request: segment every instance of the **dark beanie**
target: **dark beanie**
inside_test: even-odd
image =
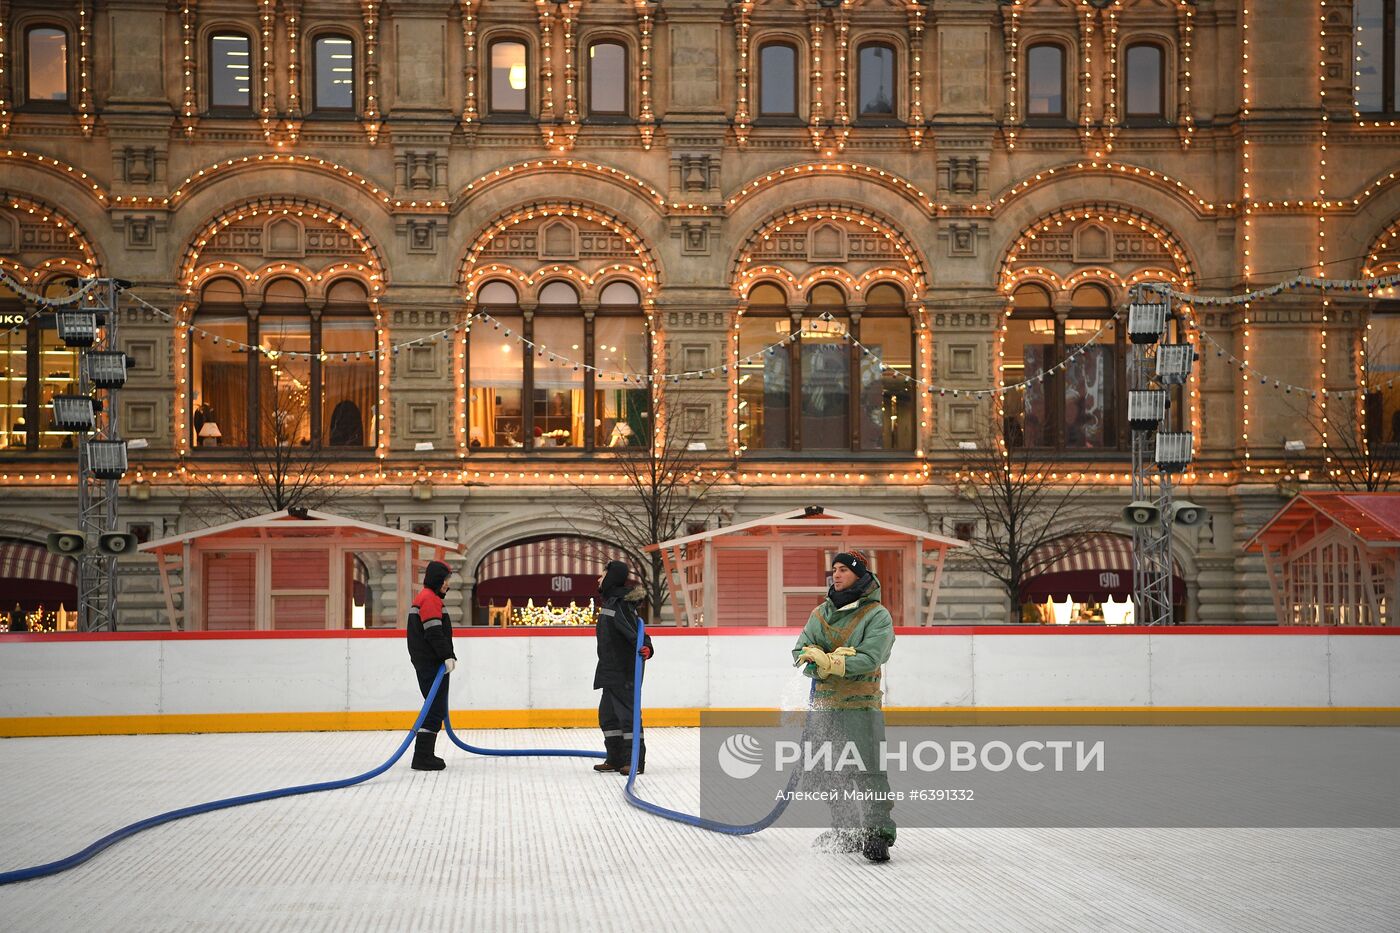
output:
[[[868,572],[867,559],[865,555],[859,551],[837,553],[832,562],[845,565],[858,577],[862,577]]]
[[[452,572],[450,567],[445,563],[437,561],[429,562],[425,571],[423,582],[424,587],[435,592],[440,592],[443,585]]]
[[[629,572],[629,567],[624,561],[609,561],[599,587],[599,592],[605,599],[625,589]]]

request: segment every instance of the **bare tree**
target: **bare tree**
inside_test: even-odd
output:
[[[1361,354],[1357,375],[1361,395],[1332,393],[1325,399],[1307,396],[1302,416],[1319,440],[1324,460],[1319,464],[1320,480],[1338,491],[1359,492],[1381,492],[1400,484],[1400,436],[1388,425],[1384,402],[1388,395],[1394,401],[1396,391],[1391,387],[1396,374],[1379,366],[1396,348],[1387,346],[1372,346],[1367,353]],[[1391,415],[1400,426],[1400,410]]]
[[[1010,600],[1010,621],[1018,623],[1020,598],[1023,586],[1078,545],[1084,535],[1100,529],[1084,499],[1091,488],[1065,471],[1052,479],[1052,469],[1024,446],[1014,443],[1021,435],[1013,419],[1006,417],[999,407],[980,430],[975,449],[965,450],[958,476],[958,494],[970,505],[978,523],[968,546],[957,557],[996,580]]]
[[[310,410],[306,394],[274,379],[260,386],[259,434],[247,448],[239,448],[213,478],[198,472],[194,472],[194,510],[213,520],[241,519],[294,508],[319,509],[347,493],[342,482],[336,479],[310,445]],[[225,474],[242,475],[242,481],[230,483]]]
[[[700,442],[706,433],[696,427],[681,424],[673,397],[670,416],[652,402],[646,422],[661,425],[651,432],[650,444],[644,432],[637,432],[631,444],[609,447],[601,462],[621,479],[620,485],[585,484],[571,479],[570,484],[583,500],[592,523],[585,525],[576,512],[559,509],[558,514],[580,534],[592,534],[596,528],[622,549],[640,572],[647,591],[651,621],[657,621],[670,596],[662,555],[657,551],[647,552],[647,546],[685,535],[693,526],[708,522],[721,506],[710,493],[718,485],[729,480],[735,465],[732,455],[706,450]]]

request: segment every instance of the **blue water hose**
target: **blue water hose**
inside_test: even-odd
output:
[[[590,750],[540,749],[494,749],[474,746],[462,740],[452,728],[449,715],[444,714],[444,728],[450,740],[460,748],[471,753],[484,756],[509,757],[525,756],[534,757],[575,757],[605,759],[607,752]]]
[[[719,833],[736,836],[753,834],[769,827],[779,819],[787,807],[802,776],[802,771],[795,767],[777,804],[767,815],[755,822],[747,824],[732,824],[706,818],[663,807],[640,798],[633,789],[637,774],[642,741],[641,702],[643,663],[641,652],[645,642],[645,624],[638,616],[637,629],[636,658],[634,664],[634,682],[631,765],[624,791],[625,798],[633,806],[661,817]],[[814,679],[809,697],[809,708],[816,684]]]
[[[413,741],[442,683],[445,668],[440,668],[413,726],[395,752],[380,765],[355,777],[277,789],[222,799],[169,811],[125,826],[103,837],[79,852],[54,862],[0,873],[0,886],[57,874],[82,864],[109,847],[142,831],[180,819],[217,810],[274,799],[347,787],[367,781],[383,773],[401,757]]]

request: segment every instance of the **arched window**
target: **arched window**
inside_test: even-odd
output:
[[[775,346],[792,334],[792,322],[785,293],[773,283],[760,283],[749,291],[747,308],[740,319],[740,358],[738,366],[739,407],[738,431],[741,448],[751,450],[784,450],[791,448],[791,389],[793,354],[789,345]]]
[[[739,408],[738,427],[741,447],[746,450],[843,451],[913,451],[918,429],[914,413],[914,333],[902,290],[891,283],[876,284],[866,296],[866,306],[858,319],[849,313],[845,291],[833,283],[821,283],[809,290],[805,311],[799,316],[788,308],[785,293],[773,283],[760,283],[750,291],[747,309],[740,319]]]
[[[858,116],[875,118],[894,117],[896,113],[896,53],[894,47],[886,43],[867,43],[860,46],[858,54]]]
[[[469,447],[520,447],[524,445],[524,361],[528,355],[517,338],[523,335],[523,322],[516,290],[504,281],[492,281],[483,285],[477,292],[478,309],[490,316],[474,322],[468,335],[468,362],[470,385],[468,397]]]
[[[495,114],[523,114],[528,112],[528,93],[529,83],[527,47],[521,40],[503,39],[492,42],[489,47],[490,72],[488,104],[489,112]]]
[[[625,46],[615,41],[603,41],[590,44],[588,52],[589,110],[592,115],[620,116],[628,113],[628,80],[627,51]]]
[[[917,435],[917,421],[914,414],[915,384],[911,380],[916,377],[914,333],[902,290],[892,283],[879,283],[868,290],[864,312],[852,326],[859,344],[860,395],[856,410],[860,413],[859,444],[861,450],[890,450],[913,451]]]
[[[592,404],[593,444],[597,447],[643,446],[651,436],[650,392],[645,381],[650,369],[650,343],[639,292],[630,282],[616,281],[605,286],[600,295],[599,309],[593,322],[591,365],[597,368],[588,374],[593,381]]]
[[[247,447],[250,441],[249,422],[251,404],[250,373],[254,358],[243,348],[251,344],[249,321],[242,288],[233,279],[219,278],[208,282],[202,290],[199,307],[192,322],[197,329],[190,340],[191,445],[207,448],[220,446]]]
[[[1053,43],[1038,43],[1030,46],[1026,52],[1026,114],[1028,118],[1065,118],[1067,113],[1066,103],[1065,54],[1063,47]]]
[[[1113,307],[1111,295],[1100,285],[1081,284],[1070,296],[1070,310],[1064,318],[1055,313],[1049,292],[1039,285],[1025,284],[1013,292],[1013,312],[1007,326],[1002,361],[1003,384],[1025,386],[1004,394],[1005,439],[1013,446],[1060,449],[1118,449],[1125,446],[1125,396],[1121,391],[1125,350],[1120,330],[1111,320]]]
[[[354,43],[350,37],[342,35],[323,35],[316,38],[314,44],[314,71],[313,98],[315,111],[353,111],[355,107],[355,89],[356,69]]]
[[[375,324],[367,292],[363,284],[353,279],[342,279],[331,284],[326,293],[327,301],[320,319],[320,353],[326,361],[321,367],[320,436],[325,447],[373,447],[376,441],[377,382],[375,358],[369,354],[377,347]]]
[[[304,287],[295,280],[284,278],[269,282],[264,290],[263,303],[257,322],[258,343],[263,352],[259,354],[258,401],[258,423],[259,444],[265,447],[307,447],[318,433],[312,424],[316,394],[312,361],[309,357],[315,350],[312,337],[312,320],[308,310]]]
[[[596,313],[584,315],[577,290],[566,280],[554,280],[540,287],[534,312],[527,317],[518,306],[516,291],[505,282],[489,282],[477,292],[478,307],[490,317],[474,324],[469,335],[469,445],[474,448],[528,447],[542,450],[579,449],[640,444],[649,436],[650,394],[645,377],[649,371],[650,341],[639,293],[631,283],[613,282],[603,289]]]
[[[6,323],[0,335],[0,433],[0,448],[8,452],[73,446],[75,436],[70,432],[53,430],[51,399],[56,394],[76,394],[79,375],[77,351],[69,349],[57,335],[53,312],[38,313],[11,291],[0,285],[0,319],[25,321],[17,326]],[[68,294],[70,289],[57,283],[38,289],[42,293],[56,298]]]
[[[1125,84],[1126,88],[1125,115],[1129,118],[1163,118],[1166,114],[1164,57],[1162,47],[1152,43],[1134,43],[1127,47],[1125,55]]]
[[[797,101],[798,73],[796,48],[788,42],[769,42],[760,46],[758,75],[759,93],[759,114],[763,116],[797,116]]]
[[[209,42],[209,105],[211,109],[251,111],[254,73],[250,39],[244,34],[220,31],[211,35]]]
[[[67,104],[69,97],[68,38],[66,30],[52,26],[36,26],[27,29],[25,51],[26,102],[38,104]]]
[[[1400,88],[1400,27],[1397,23],[1397,0],[1354,0],[1352,11],[1354,50],[1354,65],[1353,82],[1357,109],[1364,113],[1395,113],[1400,109],[1397,105],[1397,93]]]

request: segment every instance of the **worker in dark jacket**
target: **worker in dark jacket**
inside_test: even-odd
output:
[[[422,695],[427,698],[439,668],[445,664],[447,669],[433,703],[429,708],[416,737],[415,749],[411,766],[413,770],[432,771],[445,769],[445,762],[435,755],[435,743],[448,709],[449,674],[457,664],[452,642],[452,625],[442,602],[450,587],[448,580],[451,570],[444,562],[432,561],[426,567],[422,589],[415,599],[408,614],[407,635],[408,652],[415,670]]]
[[[611,561],[600,581],[600,603],[596,628],[598,660],[593,687],[603,691],[599,707],[599,723],[604,737],[607,759],[593,768],[596,772],[616,771],[626,775],[630,772],[633,737],[634,658],[637,653],[645,660],[654,654],[649,634],[639,652],[636,647],[638,606],[645,598],[644,587],[628,582],[629,566],[621,561]],[[646,749],[644,738],[639,735],[637,774],[644,773]]]

